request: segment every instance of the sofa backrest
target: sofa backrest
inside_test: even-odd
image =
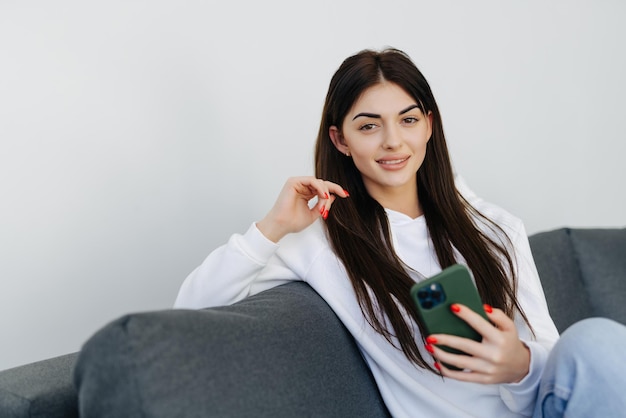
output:
[[[596,316],[607,317],[626,324],[626,272],[626,229],[579,229],[563,228],[533,235],[529,238],[531,248],[547,300],[550,312],[558,329],[562,332],[571,324],[581,319]]]

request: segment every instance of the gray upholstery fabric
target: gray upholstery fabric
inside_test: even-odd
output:
[[[198,311],[178,310],[129,315],[110,324],[96,334],[84,347],[77,363],[76,382],[79,389],[79,407],[81,416],[116,417],[314,417],[371,417],[388,416],[369,370],[351,337],[327,305],[309,286],[302,283],[291,283],[252,297],[234,305]]]
[[[76,398],[76,392],[73,385],[72,376],[72,369],[78,354],[74,353],[38,362],[0,372],[0,417],[5,418],[22,417],[69,418],[78,417]]]
[[[562,332],[570,325],[584,318],[595,316],[607,317],[626,324],[626,251],[626,229],[577,229],[564,228],[536,234],[529,238],[533,255],[538,269],[550,311],[557,328]]]
[[[577,261],[573,255],[575,251],[570,239],[571,229],[564,228],[557,230],[535,234],[529,238],[532,252],[542,283],[550,312],[557,328],[561,332],[574,323],[582,319],[593,316],[593,311]]]
[[[585,288],[588,293],[594,315],[610,318],[626,325],[626,229],[575,229],[570,232],[575,256],[579,264]]]

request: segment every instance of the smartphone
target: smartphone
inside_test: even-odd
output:
[[[411,296],[417,310],[417,314],[427,335],[436,334],[450,334],[478,341],[482,341],[482,336],[451,311],[450,306],[455,303],[463,304],[479,314],[488,320],[476,287],[467,268],[459,263],[445,269],[440,273],[424,281],[414,284],[411,289]],[[438,346],[443,350],[457,354],[467,354],[461,351],[445,346]]]

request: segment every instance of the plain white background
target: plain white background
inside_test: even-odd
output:
[[[398,47],[408,53],[428,78],[440,106],[455,167],[476,192],[524,219],[529,233],[563,227],[623,227],[626,223],[624,186],[626,67],[626,3],[617,0],[557,1],[369,1],[365,0],[297,2],[284,0],[250,1],[22,1],[2,0],[0,10],[0,369],[75,351],[99,327],[125,313],[170,308],[180,284],[210,251],[266,214],[287,176],[312,174],[312,151],[328,80],[344,58],[364,48]]]

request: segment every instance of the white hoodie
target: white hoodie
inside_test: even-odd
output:
[[[558,338],[558,333],[550,316],[522,222],[497,206],[486,203],[469,191],[461,179],[457,179],[457,188],[474,207],[494,221],[508,234],[514,246],[518,272],[518,300],[535,332],[535,339],[521,317],[514,318],[520,338],[529,347],[531,354],[530,372],[520,383],[488,385],[464,382],[442,377],[413,365],[400,350],[394,347],[372,328],[365,320],[344,267],[330,247],[321,219],[300,233],[287,235],[277,244],[270,241],[253,224],[246,233],[232,235],[227,244],[216,249],[183,282],[174,307],[197,309],[234,303],[249,296],[290,281],[298,280],[307,282],[329,305],[354,337],[370,368],[387,407],[394,417],[513,417],[530,416],[534,407],[539,380],[549,351]],[[426,226],[424,216],[413,219],[401,213],[387,210],[395,252],[403,262],[427,278],[441,271]],[[430,354],[421,346],[423,358],[429,358]],[[456,259],[462,263],[460,255]]]

